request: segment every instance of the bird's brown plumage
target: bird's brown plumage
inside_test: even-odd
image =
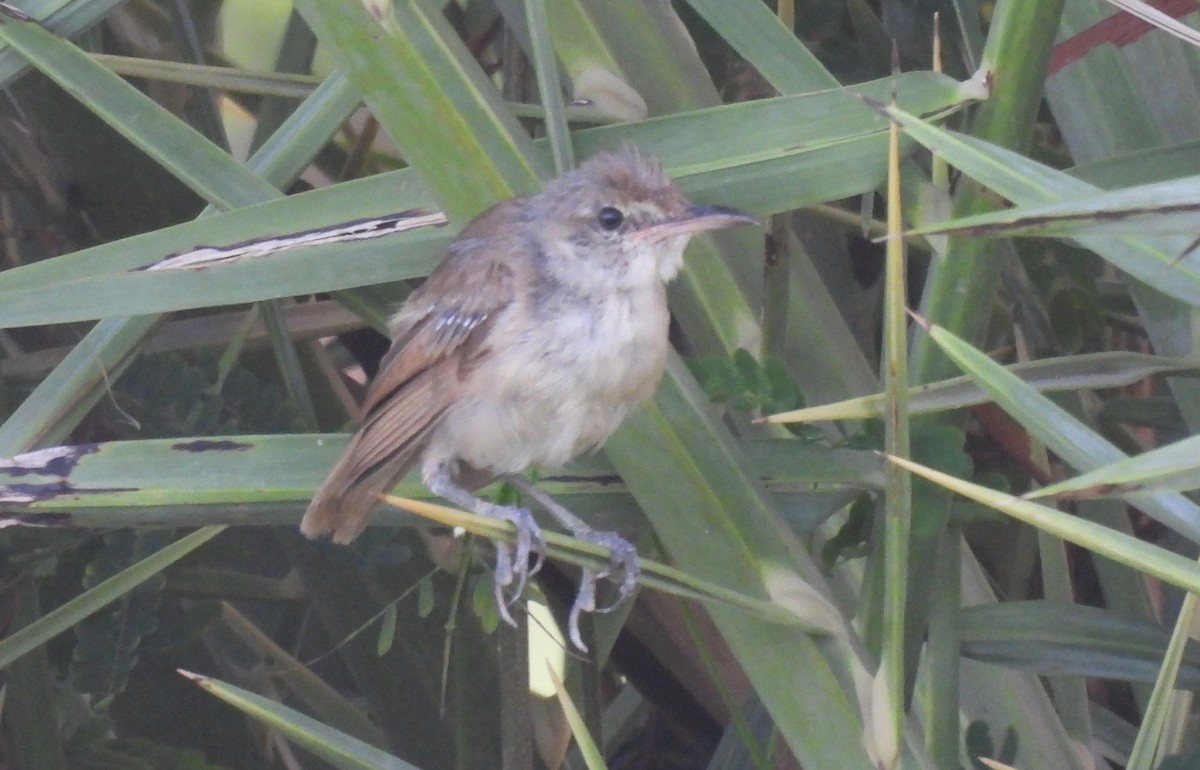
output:
[[[315,496],[300,526],[306,536],[331,535],[336,542],[347,543],[363,530],[380,494],[419,460],[427,483],[445,490],[450,475],[458,493],[496,475],[519,473],[531,465],[555,465],[603,442],[630,410],[652,393],[661,375],[668,348],[665,285],[679,270],[685,243],[694,232],[753,221],[740,212],[691,204],[655,160],[628,150],[596,157],[550,183],[537,195],[504,201],[470,222],[448,249],[445,259],[391,320],[392,345],[368,391],[361,427]]]
[[[483,238],[493,220],[508,216],[519,201],[511,199],[488,210],[462,231],[444,262],[409,299],[393,323],[393,343],[369,388],[364,404],[362,424],[314,497],[302,521],[301,530],[308,538],[329,535],[336,543],[349,543],[364,529],[380,495],[414,465],[431,432],[460,395],[462,383],[478,357],[486,353],[487,334],[493,320],[513,299],[512,271],[500,259],[489,259],[489,241]]]

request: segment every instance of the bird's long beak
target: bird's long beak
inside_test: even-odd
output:
[[[650,225],[633,233],[633,237],[639,239],[652,239],[656,240],[669,237],[695,234],[701,232],[746,224],[758,224],[757,220],[752,216],[732,208],[714,205],[690,204],[682,215]]]

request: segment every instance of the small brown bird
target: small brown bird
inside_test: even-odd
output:
[[[679,272],[685,245],[695,233],[756,221],[734,209],[690,203],[655,160],[629,149],[597,156],[547,184],[539,194],[502,201],[472,220],[449,247],[443,261],[389,322],[393,343],[367,393],[362,424],[309,506],[300,528],[309,538],[329,534],[336,543],[349,543],[364,529],[380,495],[419,460],[424,483],[432,492],[475,513],[512,522],[519,533],[515,550],[497,543],[496,587],[502,615],[511,623],[501,592],[516,579],[518,595],[529,572],[529,552],[543,547],[541,532],[528,510],[480,500],[469,491],[500,477],[511,482],[579,537],[609,547],[624,573],[621,598],[632,592],[639,569],[634,547],[614,533],[596,532],[519,474],[532,467],[554,468],[603,443],[633,408],[652,395],[661,377],[668,349],[668,311],[664,286]],[[568,623],[571,640],[582,649],[577,626],[580,612],[595,610],[595,579],[609,574],[586,571]]]

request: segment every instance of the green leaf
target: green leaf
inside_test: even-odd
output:
[[[1055,536],[1191,592],[1200,592],[1200,564],[1167,550],[1093,522],[1078,518],[1052,508],[1027,501],[971,483],[900,458],[891,457],[891,461],[954,492],[982,503]]]
[[[1038,498],[1059,495],[1108,497],[1150,492],[1171,491],[1186,491],[1200,488],[1200,435],[1150,450],[1142,454],[1102,466],[1083,474],[1037,490],[1027,497]]]
[[[418,604],[417,611],[418,617],[427,618],[432,614],[435,604],[435,597],[433,587],[432,576],[427,576],[422,578],[418,584]]]
[[[1192,176],[1157,183],[1074,196],[1059,202],[1036,206],[1025,206],[958,219],[909,231],[909,235],[943,234],[988,237],[1034,236],[1069,237],[1100,235],[1156,235],[1179,234],[1191,235],[1200,230],[1200,176]]]
[[[312,0],[299,0],[296,7],[411,165],[418,169],[435,192],[440,208],[451,216],[464,221],[494,203],[518,193],[535,192],[541,175],[532,143],[444,16],[418,3],[385,3],[377,16],[364,4],[332,5]]]
[[[571,698],[565,685],[553,667],[547,662],[547,669],[555,687],[555,693],[588,770],[605,770],[606,766],[603,759],[603,754],[597,744],[595,739],[588,730],[586,722]]]
[[[485,633],[490,634],[494,633],[500,624],[500,615],[496,597],[494,576],[491,572],[483,571],[473,581],[473,589],[471,595],[471,606]]]
[[[1020,205],[1051,205],[1100,192],[1098,188],[1011,151],[965,135],[939,128],[899,108],[881,104],[879,108],[902,126],[907,134],[982,184]],[[1200,304],[1200,255],[1187,253],[1193,237],[1162,235],[1152,237],[1080,235],[1073,239],[1137,279],[1168,295],[1193,305]]]
[[[690,0],[689,5],[706,19],[722,37],[730,45],[749,61],[771,85],[784,94],[806,92],[837,86],[837,81],[814,56],[770,10],[766,3],[741,4],[729,3],[724,0]]]
[[[218,246],[297,232],[296,221],[312,228],[433,205],[434,191],[411,172],[394,172],[334,186],[92,248],[0,273],[0,327],[26,326],[231,304],[337,290],[428,275],[452,234],[427,227],[380,239],[302,248],[203,270],[133,271],[167,256],[202,246]],[[877,184],[884,171],[883,157],[867,146],[883,147],[884,120],[854,95],[886,93],[895,85],[904,104],[923,112],[950,110],[967,99],[956,82],[932,73],[912,73],[897,79],[863,84],[850,88],[713,108],[621,126],[604,127],[577,132],[572,138],[581,157],[630,143],[661,158],[689,196],[763,212],[782,211],[827,198],[854,195]],[[695,146],[679,139],[696,133],[729,133],[719,155],[698,156]],[[762,131],[742,132],[739,126],[762,125]]]
[[[419,770],[415,766],[287,707],[251,692],[216,679],[180,670],[181,674],[215,696],[266,725],[276,729],[294,743],[342,770]]]
[[[974,659],[1049,675],[1070,675],[1152,683],[1157,675],[1170,638],[1170,632],[1157,623],[1094,607],[1048,600],[1007,602],[964,608],[962,612],[962,653]],[[1200,687],[1200,643],[1192,641],[1188,646],[1177,687],[1189,689]]]
[[[398,617],[396,604],[394,602],[386,605],[381,618],[381,624],[376,646],[376,655],[381,656],[386,655],[392,648],[395,640]]]
[[[790,606],[799,597],[823,596],[820,568],[804,549],[790,547],[792,534],[784,534],[774,507],[743,464],[743,459],[721,424],[713,419],[707,402],[677,358],[671,358],[654,402],[630,416],[608,443],[609,454],[621,476],[627,480],[671,559],[689,574],[703,580],[716,579],[733,590]],[[799,759],[809,768],[865,768],[873,766],[861,741],[862,725],[854,697],[839,687],[831,655],[851,671],[860,670],[857,654],[841,643],[839,633],[818,641],[794,628],[770,623],[727,605],[709,603],[709,613]],[[803,695],[817,690],[824,694],[818,701]]]
[[[785,363],[779,357],[767,355],[763,361],[763,373],[767,381],[767,398],[761,409],[766,413],[771,413],[798,408],[803,406],[804,399],[799,386],[788,370]]]
[[[930,338],[1007,412],[1037,439],[1073,466],[1081,470],[1091,470],[1102,465],[1124,459],[1125,455],[1115,446],[984,354],[942,328],[932,325],[928,331]],[[1162,493],[1158,494],[1135,494],[1128,496],[1131,502],[1147,513],[1195,541],[1200,541],[1200,508],[1182,495]]]
[[[1180,374],[1196,372],[1196,361],[1121,351],[1112,351],[1051,358],[1008,365],[1002,368],[1035,390],[1048,392],[1123,387],[1159,373]],[[991,401],[990,391],[968,375],[910,388],[909,410],[913,414],[946,411]],[[879,417],[883,415],[884,395],[880,393],[830,404],[809,407],[772,415],[767,421],[782,423]]]

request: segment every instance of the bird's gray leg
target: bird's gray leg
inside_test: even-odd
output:
[[[633,545],[616,533],[595,530],[559,503],[552,497],[523,476],[513,474],[503,477],[521,492],[531,497],[577,538],[608,548],[611,552],[611,563],[622,570],[622,579],[618,599],[610,606],[597,610],[595,602],[595,590],[597,579],[611,575],[612,568],[601,570],[583,569],[579,591],[570,612],[568,620],[568,634],[573,644],[582,651],[587,649],[580,637],[578,623],[581,612],[607,612],[613,610],[635,591],[640,571],[640,565],[636,549]]]
[[[454,482],[448,463],[440,463],[424,473],[424,484],[435,494],[475,514],[512,523],[516,530],[515,556],[511,545],[501,542],[495,543],[497,553],[494,580],[497,603],[502,619],[510,625],[516,625],[508,609],[508,603],[504,596],[504,590],[516,580],[517,584],[513,596],[514,602],[523,592],[528,578],[540,569],[542,561],[540,557],[532,569],[528,566],[530,553],[535,550],[541,556],[545,551],[545,541],[539,526],[528,509],[492,503],[477,497]]]

